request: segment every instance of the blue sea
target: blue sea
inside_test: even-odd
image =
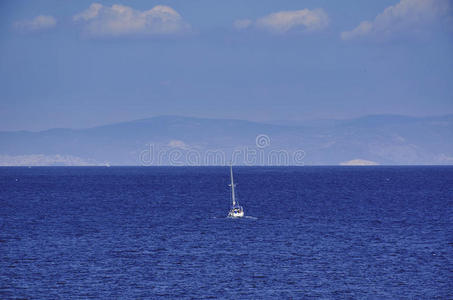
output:
[[[453,299],[453,167],[234,167],[238,198],[248,217],[240,219],[226,218],[230,204],[229,169],[225,167],[50,167],[15,168],[0,168],[0,299],[154,299],[158,298],[183,299],[221,298],[230,299]]]

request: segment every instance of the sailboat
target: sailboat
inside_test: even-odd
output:
[[[232,201],[232,205],[228,214],[228,217],[233,218],[239,218],[244,216],[244,212],[243,207],[239,205],[240,204],[236,201],[235,194],[235,186],[233,176],[232,165],[230,165],[230,170],[231,184],[229,185],[231,188]]]

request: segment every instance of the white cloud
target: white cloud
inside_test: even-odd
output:
[[[159,35],[183,33],[190,30],[190,25],[184,22],[180,14],[172,8],[168,6],[159,5],[149,10],[143,11],[136,10],[130,7],[122,5],[113,5],[110,7],[97,3],[92,3],[88,9],[74,16],[72,20],[85,24],[85,28],[88,33],[95,36],[115,36],[138,35]]]
[[[323,9],[316,9],[312,10],[306,9],[301,10],[283,11],[273,13],[253,21],[247,19],[243,20],[236,20],[234,23],[234,27],[238,29],[244,29],[252,26],[255,28],[275,34],[284,34],[290,31],[296,30],[299,31],[313,31],[322,29],[328,26],[329,22],[329,18]]]
[[[345,166],[370,166],[379,165],[379,163],[372,161],[360,159],[354,159],[349,161],[343,162],[341,162],[340,165]]]
[[[386,37],[398,32],[401,32],[420,29],[422,27],[428,24],[438,21],[448,14],[449,8],[449,0],[402,0],[394,6],[389,6],[372,21],[365,21],[360,23],[357,27],[350,31],[341,32],[341,38],[346,40],[368,36],[375,36]]]
[[[183,149],[185,150],[190,148],[189,147],[187,144],[180,140],[171,140],[168,144],[169,147]]]
[[[48,29],[49,29],[56,26],[57,20],[52,16],[42,15],[40,15],[30,20],[26,20],[20,21],[14,23],[14,27],[17,29],[25,31],[36,31]]]
[[[103,5],[98,3],[92,3],[89,8],[82,12],[78,14],[73,17],[74,21],[83,20],[87,21],[88,20],[93,19],[97,17],[100,11],[103,7]]]
[[[292,11],[283,11],[271,14],[267,16],[261,18],[256,21],[256,27],[261,28],[273,33],[285,33],[292,29],[297,28],[304,30],[315,30],[325,28],[328,24],[328,17],[326,13],[321,9],[310,10],[305,8],[304,10]]]

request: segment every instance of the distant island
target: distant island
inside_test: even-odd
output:
[[[239,165],[424,165],[428,164],[443,165],[453,165],[453,115],[429,117],[413,117],[394,115],[374,115],[344,120],[318,120],[287,124],[281,122],[265,123],[228,119],[215,119],[173,116],[162,116],[84,129],[52,129],[38,132],[20,131],[0,132],[0,166],[12,166],[68,165],[73,166],[108,165],[223,165],[235,155],[235,162]]]

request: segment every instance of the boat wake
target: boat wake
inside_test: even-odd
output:
[[[250,220],[258,220],[258,218],[256,217],[251,216],[237,217],[233,217],[227,216],[223,218],[228,219],[243,220],[245,219]]]
[[[239,219],[237,220],[242,219],[255,220],[259,220],[258,219],[257,217],[250,216],[246,216],[238,218],[226,216],[227,217],[218,217],[215,216],[211,218],[214,219]]]

